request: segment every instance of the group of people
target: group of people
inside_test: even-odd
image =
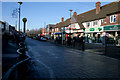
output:
[[[70,38],[69,36],[64,39],[66,40],[63,40],[63,45],[68,46],[74,46],[72,47],[78,46],[82,46],[82,45],[84,42],[84,37],[83,36],[79,37],[81,36],[71,38],[71,36]],[[62,44],[62,37],[60,37],[58,38],[57,36],[55,42],[59,44]]]

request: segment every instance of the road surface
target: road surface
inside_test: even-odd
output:
[[[29,75],[26,79],[35,79],[44,78],[51,79],[60,78],[60,79],[67,78],[72,78],[76,79],[81,78],[120,78],[120,61],[116,59],[111,58],[101,55],[94,54],[92,53],[82,52],[82,51],[69,48],[60,46],[58,46],[49,42],[34,40],[30,38],[26,38],[26,42],[28,50],[27,54],[33,59],[30,60],[29,69]]]

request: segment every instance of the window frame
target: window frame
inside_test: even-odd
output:
[[[105,19],[101,19],[101,26],[102,24],[103,23]]]
[[[115,23],[116,21],[116,14],[112,15],[110,17],[110,23]]]
[[[87,22],[86,25],[88,27],[90,27],[90,22]],[[89,25],[88,26],[88,24],[89,24]]]
[[[93,26],[94,26],[98,25],[98,21],[96,20],[94,21],[93,22]]]

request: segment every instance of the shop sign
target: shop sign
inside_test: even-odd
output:
[[[97,31],[98,32],[103,30],[103,27],[97,27],[95,28],[89,28],[85,29],[85,32],[96,32]]]
[[[111,30],[120,30],[120,25],[114,25],[110,26],[104,26],[104,31]]]
[[[99,27],[98,30],[101,31],[103,29]]]
[[[90,31],[94,31],[95,29],[94,28],[90,28]]]

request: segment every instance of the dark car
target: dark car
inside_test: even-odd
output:
[[[42,37],[41,36],[40,41],[46,41],[48,40],[44,37]]]

